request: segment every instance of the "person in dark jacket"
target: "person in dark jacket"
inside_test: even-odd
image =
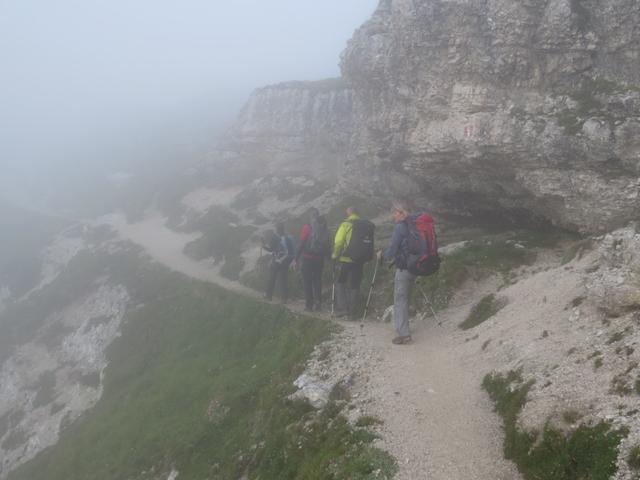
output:
[[[411,296],[411,292],[415,282],[416,276],[412,274],[406,269],[408,254],[408,246],[409,228],[406,221],[410,214],[410,208],[407,202],[396,202],[393,206],[393,220],[395,224],[390,244],[386,250],[378,252],[378,256],[395,265],[394,296],[393,317],[397,335],[391,342],[398,345],[410,343],[412,339],[409,326],[409,304]]]
[[[305,310],[310,311],[314,310],[319,311],[321,307],[322,281],[322,275],[325,257],[331,253],[331,241],[327,227],[326,220],[320,215],[318,210],[312,207],[310,210],[310,222],[304,225],[300,232],[299,239],[300,241],[296,256],[295,263],[296,269],[299,265],[302,273],[305,297]]]
[[[294,248],[290,237],[285,234],[284,223],[278,223],[276,226],[276,232],[263,247],[267,251],[271,252],[272,256],[269,268],[269,276],[266,289],[264,296],[265,300],[271,301],[277,280],[280,283],[282,303],[286,303],[288,299],[288,270],[294,258]]]

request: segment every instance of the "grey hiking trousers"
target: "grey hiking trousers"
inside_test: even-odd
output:
[[[396,269],[394,285],[394,302],[393,315],[395,328],[399,336],[410,336],[409,321],[409,304],[411,296],[411,292],[416,278],[417,277],[406,270]]]

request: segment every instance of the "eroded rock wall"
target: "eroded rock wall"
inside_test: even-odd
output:
[[[253,93],[234,123],[210,157],[211,176],[219,176],[223,170],[228,181],[239,183],[269,175],[310,175],[322,180],[335,181],[347,155],[349,142],[353,131],[352,92],[341,79],[330,79],[314,82],[290,82],[258,89]]]
[[[567,228],[589,232],[609,230],[635,217],[640,205],[640,48],[640,4],[635,0],[597,1],[593,0],[382,0],[374,16],[357,31],[342,56],[342,73],[354,92],[354,114],[357,119],[352,148],[346,167],[346,187],[392,195],[412,193],[419,196],[436,211],[464,215],[499,214],[519,220],[525,217],[541,217]]]

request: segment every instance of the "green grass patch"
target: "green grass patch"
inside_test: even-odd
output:
[[[377,417],[369,415],[363,415],[356,421],[355,426],[360,427],[369,427],[373,426],[382,425],[383,423],[384,422]]]
[[[573,308],[577,308],[578,307],[584,302],[585,298],[586,297],[580,296],[575,298],[574,298],[571,303],[571,305]]]
[[[629,376],[625,373],[620,373],[622,374],[615,375],[611,382],[611,386],[610,393],[621,396],[629,395],[633,392],[633,388],[629,384]]]
[[[9,480],[151,479],[176,468],[184,479],[225,479],[241,477],[267,479],[391,478],[397,469],[391,456],[371,446],[375,436],[366,430],[351,428],[337,405],[332,405],[318,413],[305,402],[284,400],[293,390],[292,383],[316,344],[327,338],[332,328],[328,322],[295,315],[282,308],[257,302],[138,260],[130,255],[96,255],[82,259],[81,270],[85,279],[91,272],[98,276],[107,268],[113,281],[123,281],[140,307],[132,311],[123,325],[122,335],[108,348],[109,365],[105,373],[103,397],[92,410],[64,430],[58,443],[12,473]]]
[[[269,275],[269,267],[271,260],[271,254],[265,254],[258,259],[254,269],[241,275],[239,281],[244,285],[257,291],[264,292],[266,288],[267,282]],[[288,293],[289,299],[294,300],[304,298],[304,289],[302,281],[301,271],[289,270],[287,277]],[[327,304],[327,295],[326,288],[331,286],[330,266],[326,265],[323,271],[324,302]],[[274,298],[280,298],[281,286],[277,282],[274,294]]]
[[[239,256],[229,256],[226,257],[223,265],[220,270],[220,274],[225,277],[231,280],[238,280],[240,277],[240,272],[242,272],[245,263],[243,257]]]
[[[237,280],[244,266],[244,261],[242,257],[243,246],[251,237],[257,227],[239,224],[239,218],[232,212],[222,207],[212,207],[205,215],[186,224],[183,229],[187,231],[201,231],[203,235],[185,246],[184,251],[187,255],[196,260],[201,260],[212,257],[217,262],[225,262],[220,271],[222,275],[233,280]]]
[[[611,425],[604,421],[594,425],[581,425],[573,432],[565,433],[547,424],[541,432],[525,432],[517,425],[517,417],[524,405],[532,382],[524,382],[519,371],[512,371],[507,374],[489,374],[484,379],[483,386],[495,404],[496,410],[503,418],[505,435],[504,453],[506,458],[515,462],[525,480],[608,480],[617,470],[616,463],[620,441],[629,433],[624,429],[612,430]]]
[[[571,409],[571,410],[564,411],[562,415],[563,420],[568,424],[571,425],[575,424],[582,416],[577,410],[575,410]]]
[[[640,470],[640,445],[635,445],[630,451],[627,457],[627,462],[629,466],[634,470]]]
[[[610,336],[606,343],[609,345],[616,343],[622,340],[626,336],[627,332],[625,331],[618,331],[620,332],[616,332]]]
[[[471,311],[465,320],[458,326],[463,330],[467,330],[479,325],[493,316],[499,311],[507,305],[505,299],[497,298],[493,293],[482,298],[477,304],[472,307]]]
[[[564,265],[572,261],[577,258],[581,259],[584,254],[591,249],[593,244],[591,239],[584,239],[579,241],[573,242],[565,251],[563,255],[561,260],[561,264]]]

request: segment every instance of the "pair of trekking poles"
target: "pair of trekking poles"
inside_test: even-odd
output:
[[[377,275],[378,267],[382,260],[383,259],[377,257],[372,278],[363,314],[361,321],[364,322],[368,311]],[[332,284],[331,307],[331,317],[334,318],[335,298],[335,287],[336,283],[335,279],[336,263],[334,263],[332,270]],[[426,304],[430,309],[438,325],[442,325],[438,318],[431,302],[419,283],[417,284]],[[389,268],[393,267],[393,264],[390,264]]]

